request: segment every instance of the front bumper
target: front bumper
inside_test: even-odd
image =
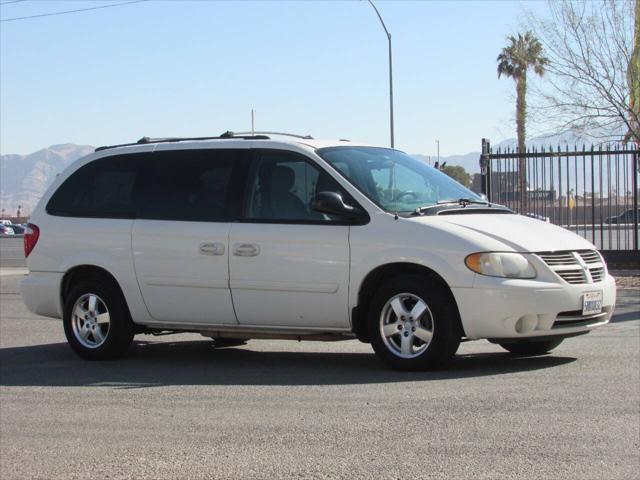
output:
[[[488,338],[493,339],[505,338],[514,339],[521,338],[544,337],[552,335],[569,335],[588,331],[609,322],[615,308],[616,294],[615,280],[608,274],[602,282],[578,285],[532,280],[500,279],[478,276],[473,288],[452,288],[459,310],[466,337],[470,339]],[[581,316],[583,293],[602,290],[603,298],[603,309],[600,315]]]

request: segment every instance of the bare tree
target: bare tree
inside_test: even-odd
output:
[[[528,18],[529,27],[542,42],[549,61],[547,68],[547,80],[540,88],[538,93],[541,97],[538,107],[547,122],[554,123],[555,127],[570,128],[602,138],[620,140],[624,136],[640,144],[639,102],[633,99],[631,92],[637,89],[640,72],[640,55],[637,48],[634,53],[634,17],[639,21],[634,11],[640,4],[640,0],[549,0],[550,18],[540,18],[530,14]]]

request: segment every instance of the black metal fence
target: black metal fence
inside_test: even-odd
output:
[[[522,153],[510,148],[493,151],[488,140],[483,139],[481,160],[481,189],[490,201],[508,206],[517,212],[554,223],[572,231],[594,243],[609,261],[621,266],[640,268],[638,190],[640,151],[636,145],[612,144],[569,149],[568,147],[531,148]],[[521,166],[525,167],[523,171],[525,182],[520,182]],[[526,185],[524,193],[521,188],[522,184]]]

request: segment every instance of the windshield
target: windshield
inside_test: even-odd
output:
[[[331,147],[318,150],[318,154],[363,193],[387,212],[410,213],[421,207],[433,205],[439,202],[464,198],[474,201],[483,201],[480,197],[451,178],[423,162],[397,150],[373,147]]]

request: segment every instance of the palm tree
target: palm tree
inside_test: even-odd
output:
[[[519,181],[521,204],[521,208],[526,207],[526,159],[524,155],[525,151],[526,92],[527,84],[527,72],[530,67],[540,76],[544,74],[545,68],[549,61],[543,54],[543,48],[541,43],[531,32],[527,31],[523,34],[508,37],[508,45],[504,47],[497,59],[498,64],[497,71],[499,79],[503,75],[513,78],[516,83],[516,120],[518,144],[518,152],[523,155],[519,159]]]

